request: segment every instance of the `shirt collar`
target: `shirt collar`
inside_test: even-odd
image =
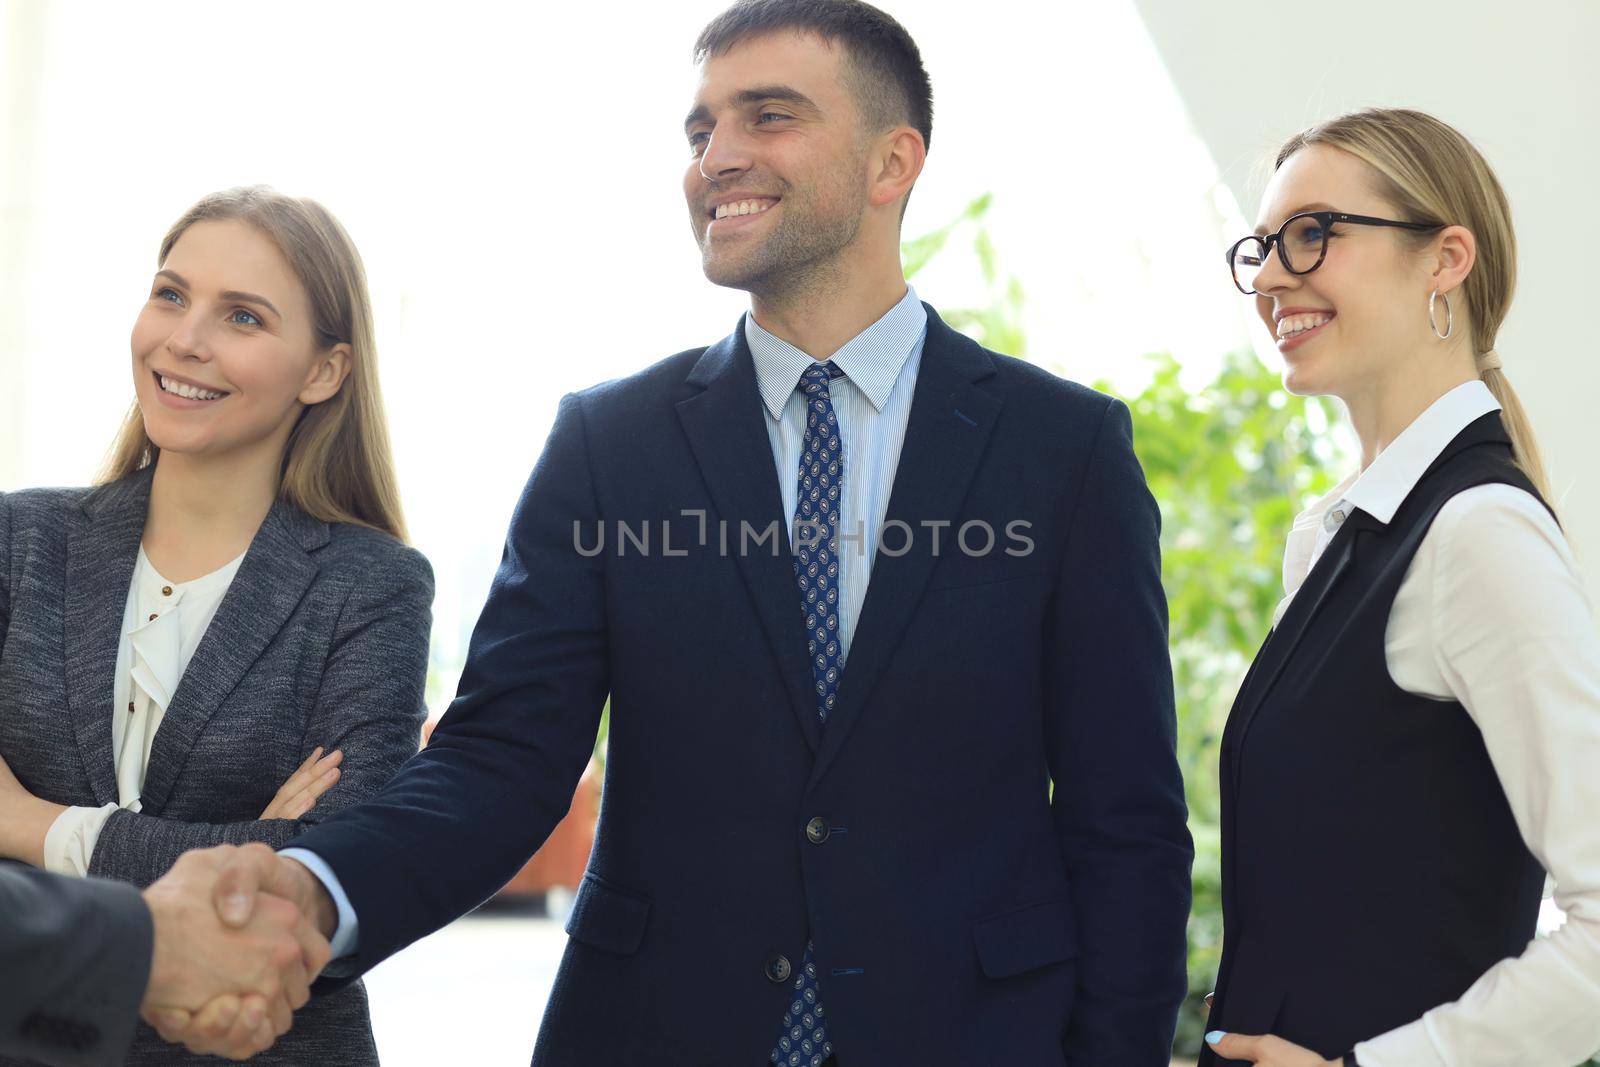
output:
[[[1429,467],[1467,426],[1488,413],[1500,410],[1501,406],[1482,380],[1474,380],[1456,387],[1439,398],[1411,423],[1343,492],[1342,499],[1386,525]]]
[[[1318,498],[1297,515],[1293,521],[1291,533],[1303,530],[1313,530],[1322,523],[1327,512],[1331,510],[1335,504],[1345,499],[1348,492],[1360,476],[1358,472],[1349,476],[1333,488]]]
[[[245,552],[214,571],[184,583],[171,582],[158,572],[141,544],[136,562],[136,578],[142,605],[155,605],[159,608],[176,607],[187,595],[193,599],[204,599],[226,590],[242,564]]]
[[[908,286],[906,294],[894,307],[829,357],[881,413],[905,364],[925,333],[928,316],[914,289]],[[779,419],[804,370],[816,361],[811,356],[761,327],[750,313],[744,316],[744,335],[752,354],[759,390],[766,407],[773,419]]]

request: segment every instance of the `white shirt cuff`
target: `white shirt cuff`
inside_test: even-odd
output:
[[[331,957],[336,960],[354,955],[357,950],[358,934],[358,923],[356,914],[336,875],[320,856],[308,850],[300,848],[288,848],[280,851],[278,855],[299,861],[322,883],[335,903],[338,919],[334,935],[330,941]]]
[[[1450,1067],[1429,1033],[1426,1019],[1420,1019],[1355,1045],[1353,1050],[1361,1067]]]
[[[47,832],[43,847],[44,868],[53,873],[81,877],[87,876],[91,858],[99,836],[107,819],[119,806],[113,802],[98,808],[79,806],[69,807],[59,815]]]

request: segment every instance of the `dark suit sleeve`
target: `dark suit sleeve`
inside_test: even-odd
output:
[[[0,1054],[69,1066],[119,1063],[130,1041],[149,976],[153,933],[151,916],[137,890],[127,885],[63,877],[8,864],[0,864]]]
[[[481,903],[511,878],[568,811],[579,778],[592,752],[608,682],[602,559],[583,557],[574,546],[574,522],[582,522],[591,539],[597,516],[580,399],[565,396],[545,448],[515,508],[500,565],[473,634],[457,697],[431,736],[430,743],[375,798],[334,815],[293,843],[318,854],[333,870],[358,916],[359,940],[352,971],[359,973]]]
[[[1167,607],[1160,577],[1160,516],[1133,451],[1128,407],[1113,399],[1106,408],[1072,515],[1045,640],[1047,750],[1054,787],[1052,812],[1074,887],[1081,951],[1076,1005],[1064,1052],[1073,1067],[1166,1067],[1180,1004],[1186,990],[1186,924],[1190,902],[1193,851],[1177,757],[1173,685],[1167,643]]]
[[[106,820],[91,857],[89,874],[146,886],[168,871],[186,850],[259,841],[278,848],[341,808],[375,794],[418,749],[426,708],[424,702],[433,583],[431,569],[421,553],[394,545],[366,565],[343,606],[302,745],[302,760],[316,747],[344,750],[340,780],[299,820],[272,819],[220,824],[181,821],[120,810]],[[237,758],[248,761],[255,755],[242,751]]]

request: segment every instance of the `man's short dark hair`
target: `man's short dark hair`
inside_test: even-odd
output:
[[[842,45],[853,69],[852,88],[868,126],[876,131],[903,123],[919,130],[926,145],[931,142],[932,89],[917,46],[907,31],[891,16],[861,0],[740,0],[706,25],[694,46],[695,63],[723,54],[745,39],[778,31],[809,32],[826,41]]]

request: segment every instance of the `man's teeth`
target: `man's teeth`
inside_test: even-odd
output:
[[[768,209],[776,201],[766,200],[743,200],[735,202],[718,205],[715,210],[715,218],[720,219],[732,216],[737,216],[760,213]]]
[[[1331,320],[1332,314],[1303,314],[1285,317],[1277,323],[1277,336],[1280,341],[1322,325]]]
[[[226,393],[213,392],[205,390],[176,381],[163,376],[158,376],[161,388],[165,391],[188,399],[209,400],[221,399]]]

